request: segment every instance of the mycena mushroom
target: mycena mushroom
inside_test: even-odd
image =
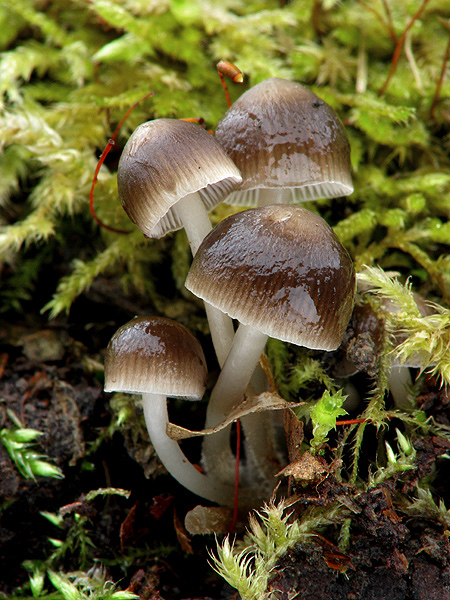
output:
[[[201,473],[188,460],[177,443],[167,435],[166,429],[168,422],[167,397],[180,397],[192,400],[199,400],[203,396],[207,374],[205,358],[200,344],[185,326],[169,319],[158,317],[136,317],[118,329],[108,345],[105,362],[105,391],[141,394],[145,420],[150,439],[161,461],[171,475],[190,491],[211,501],[224,505],[233,505],[234,488],[223,485]]]
[[[214,138],[200,126],[182,120],[161,118],[143,123],[134,131],[123,150],[119,164],[117,177],[119,196],[123,206],[129,217],[147,237],[158,238],[184,227],[194,255],[203,238],[212,228],[207,212],[221,202],[242,180],[239,171]]]
[[[119,163],[117,180],[120,200],[128,216],[147,237],[160,238],[166,234],[184,227],[194,255],[200,243],[212,228],[208,213],[216,205],[242,181],[240,172],[212,135],[196,124],[174,119],[157,119],[140,125],[130,137],[124,149]],[[220,365],[224,362],[234,335],[231,319],[211,307],[205,306],[214,346]]]
[[[217,126],[215,133],[216,138],[240,170],[243,178],[242,185],[228,196],[226,203],[248,206],[282,203],[290,204],[321,198],[330,198],[352,194],[352,188],[349,141],[343,125],[332,108],[306,87],[294,82],[272,77],[252,87],[239,98],[228,110]]]
[[[195,256],[185,286],[192,292],[240,322],[231,350],[212,393],[208,408],[206,425],[211,427],[224,420],[233,405],[240,401],[269,336],[307,348],[331,351],[339,346],[353,309],[355,288],[355,275],[352,260],[332,230],[321,217],[301,207],[282,205],[273,205],[243,211],[226,218],[204,239]],[[204,439],[204,459],[208,472],[214,475],[217,467],[229,464],[229,431],[223,430]],[[231,480],[234,474],[228,469],[227,480]]]

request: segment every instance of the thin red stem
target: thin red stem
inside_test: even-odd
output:
[[[229,533],[233,532],[236,525],[238,516],[239,494],[239,472],[240,464],[241,442],[241,428],[240,421],[239,418],[236,422],[236,449],[235,472],[234,497],[233,510],[233,516],[231,524],[229,528]]]
[[[368,422],[368,419],[362,418],[358,419],[356,419],[342,420],[336,421],[336,425],[347,425],[358,424],[366,422]]]
[[[450,34],[449,36],[443,61],[440,76],[438,81],[430,110],[430,118],[433,119],[435,118],[435,111],[445,76],[447,65],[450,55]]]
[[[225,80],[224,75],[228,77],[235,83],[243,83],[243,75],[239,68],[232,64],[226,61],[220,61],[216,66],[221,82],[223,88],[225,92],[226,100],[228,108],[231,106],[231,101],[227,85]]]
[[[231,101],[227,85],[225,81],[224,77],[220,71],[219,70],[219,75],[223,88],[224,88],[227,105],[228,109],[231,105]]]
[[[384,19],[382,15],[372,6],[368,3],[367,3],[362,0],[360,0],[360,4],[362,4],[365,8],[371,12],[376,15],[376,16],[384,26],[387,30],[391,39],[395,43],[397,43],[397,37],[390,23]],[[386,11],[388,12],[388,8],[385,6]]]
[[[99,171],[111,149],[115,145],[115,141],[123,124],[129,115],[140,102],[154,95],[154,92],[150,92],[131,106],[127,111],[119,123],[107,144],[100,157],[95,170],[89,195],[90,202],[89,206],[92,217],[100,226],[112,232],[126,234],[131,231],[115,228],[104,223],[97,215],[94,208],[94,191],[98,178]]]
[[[423,12],[426,6],[430,0],[424,0],[418,11],[414,15],[402,34],[398,40],[396,45],[391,63],[390,71],[385,82],[380,90],[379,89],[378,96],[383,95],[387,88],[396,70],[399,57],[401,52],[407,35],[414,23],[420,16]]]
[[[392,16],[390,8],[388,2],[388,0],[383,0],[383,4],[387,17],[388,22],[387,25],[390,35],[394,42],[398,41],[397,40],[397,37],[394,29]]]

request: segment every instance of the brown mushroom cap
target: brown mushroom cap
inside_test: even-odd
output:
[[[239,171],[212,135],[198,125],[180,120],[163,118],[147,122],[139,126],[130,137],[123,151],[118,168],[118,189],[121,202],[130,219],[149,237],[161,237],[167,233],[181,228],[182,224],[172,208],[180,199],[194,192],[199,192],[208,211],[221,202],[226,195],[242,181]]]
[[[262,188],[291,188],[293,202],[348,195],[353,191],[350,160],[350,146],[344,127],[332,108],[312,92],[298,83],[272,77],[256,85],[246,92],[233,104],[219,123],[214,135],[242,173],[243,181],[239,189],[226,198],[227,203],[251,206],[257,205],[258,190]]]
[[[273,205],[243,211],[226,218],[205,238],[194,258],[185,286],[192,292],[244,324],[255,328],[272,337],[313,349],[332,350],[338,348],[352,312],[355,288],[355,276],[352,260],[332,230],[321,217],[303,208],[285,205]]]
[[[186,327],[172,320],[160,317],[136,317],[117,330],[107,347],[105,362],[105,391],[109,392],[116,391],[141,394],[152,393],[175,397],[199,399],[204,395],[207,372],[205,358],[200,343]]]

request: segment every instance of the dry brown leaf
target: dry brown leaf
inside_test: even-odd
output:
[[[175,509],[173,512],[173,518],[174,526],[177,538],[180,545],[183,551],[187,554],[193,554],[193,551],[190,538],[177,513]]]
[[[301,455],[301,444],[303,440],[303,424],[292,411],[286,410],[283,415],[284,423],[284,427],[286,435],[286,439],[289,461],[294,462],[300,459]]]
[[[356,570],[349,557],[340,551],[337,547],[324,537],[319,534],[315,533],[316,541],[319,543],[323,550],[323,557],[328,567],[335,570],[345,573],[350,568]]]
[[[304,402],[296,403],[287,402],[276,393],[272,392],[265,392],[255,396],[251,396],[247,398],[230,412],[227,418],[219,424],[213,428],[208,428],[197,431],[193,431],[171,423],[167,424],[167,435],[171,438],[177,441],[193,437],[213,434],[223,429],[236,420],[241,418],[249,414],[272,410],[279,410],[288,409],[302,405]]]

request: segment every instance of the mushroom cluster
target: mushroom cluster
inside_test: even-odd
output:
[[[217,429],[203,440],[203,474],[191,465],[175,440],[168,435],[167,397],[201,398],[205,390],[206,368],[201,345],[184,326],[161,317],[138,317],[118,330],[108,345],[105,368],[105,390],[142,394],[145,420],[152,443],[167,470],[191,491],[218,504],[232,505],[236,460],[230,446],[230,425],[221,426],[244,396],[264,392],[268,384],[258,364],[269,336],[307,348],[331,351],[339,347],[353,309],[356,276],[350,257],[328,224],[316,213],[294,204],[308,200],[346,195],[352,193],[349,144],[344,128],[333,110],[309,90],[299,84],[279,79],[268,79],[248,90],[227,111],[213,136],[199,125],[175,119],[157,119],[139,126],[126,144],[118,168],[118,194],[129,217],[147,237],[157,238],[184,226],[194,258],[186,282],[187,289],[203,300],[221,373],[211,393],[204,426]],[[268,449],[266,413],[243,416],[246,457],[240,469],[240,496],[247,505],[266,499],[275,486],[273,461]],[[223,201],[251,207],[226,218],[213,229],[207,212]],[[240,324],[235,332],[233,318]]]

